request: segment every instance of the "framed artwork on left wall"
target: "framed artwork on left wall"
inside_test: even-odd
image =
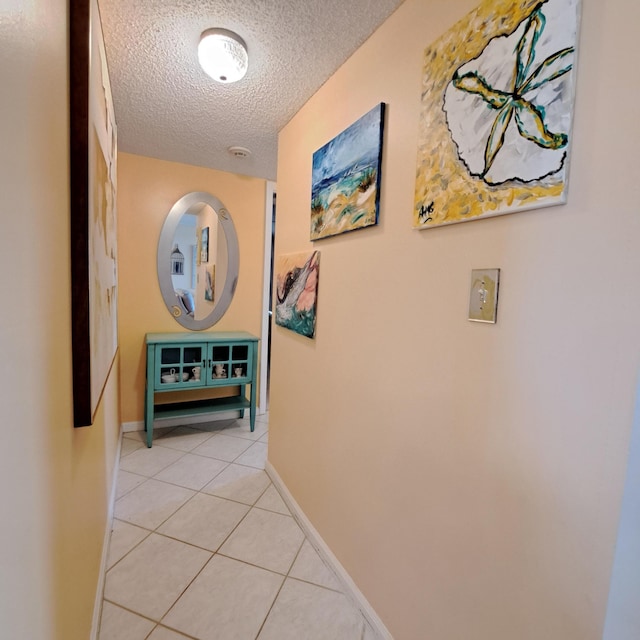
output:
[[[70,199],[72,316],[73,410],[74,427],[90,426],[94,421],[96,411],[114,361],[118,346],[117,323],[116,171],[117,135],[109,77],[97,0],[75,0],[69,5],[70,87],[69,101],[70,133]]]

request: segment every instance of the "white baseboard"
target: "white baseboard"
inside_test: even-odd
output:
[[[115,501],[117,493],[117,482],[122,441],[122,430],[119,437],[114,466],[112,484],[108,500],[106,528],[103,543],[102,554],[95,600],[93,614],[90,640],[97,640],[100,626],[106,572],[110,540],[113,523],[115,505]]]
[[[161,418],[154,421],[154,427],[161,428],[165,427],[180,426],[222,420],[236,419],[240,416],[240,411],[229,411],[216,413],[182,417],[183,418],[163,419]],[[122,423],[122,431],[125,433],[144,430],[144,420]],[[266,415],[267,410],[257,406],[256,411],[256,416]],[[248,410],[245,410],[245,418],[249,415]]]
[[[344,568],[306,516],[291,494],[273,466],[268,460],[265,465],[265,470],[301,528],[322,559],[331,567],[342,587],[345,594],[368,622],[377,640],[393,640],[393,637],[375,611]]]
[[[154,420],[154,429],[159,428],[164,428],[176,426],[185,426],[210,422],[236,419],[240,416],[240,411],[230,411],[226,412],[220,412],[212,414],[204,414],[192,416],[187,416],[179,418],[161,418]],[[144,430],[144,421],[133,421],[131,422],[126,422],[122,424],[122,431],[125,433]]]
[[[123,423],[122,424],[122,432],[125,433],[139,431],[144,431],[144,421],[132,421]]]

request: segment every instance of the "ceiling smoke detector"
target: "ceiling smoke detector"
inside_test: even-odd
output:
[[[244,147],[238,146],[232,146],[228,148],[229,153],[233,156],[241,159],[246,158],[250,156],[252,152],[248,149]]]

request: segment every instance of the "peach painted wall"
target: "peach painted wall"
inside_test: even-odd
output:
[[[3,274],[3,299],[8,303],[0,321],[0,404],[2,408],[2,445],[0,449],[0,502],[4,511],[0,531],[0,636],[17,640],[88,640],[91,630],[120,425],[118,395],[119,377],[116,359],[93,426],[74,430],[72,419],[69,228],[67,3],[60,0],[35,0],[28,3],[4,3],[0,9],[0,75],[2,82],[3,107],[0,130],[4,152],[0,161],[0,268]]]
[[[121,349],[121,403],[123,423],[143,420],[145,365],[144,335],[149,332],[186,332],[174,319],[165,307],[158,284],[156,262],[158,240],[166,216],[175,202],[189,191],[206,191],[219,198],[231,214],[237,232],[240,251],[240,271],[237,288],[232,303],[223,317],[212,329],[225,331],[242,330],[261,336],[262,285],[264,253],[265,180],[124,153],[118,155],[118,174],[119,317],[119,333]]]
[[[411,230],[423,49],[475,6],[473,0],[407,0],[283,128],[279,137],[277,254],[308,250],[312,153],[381,101],[388,103],[379,226],[314,243],[321,253],[316,340],[312,341],[275,326],[272,350],[269,459],[299,504],[397,640],[438,639],[598,640],[602,635],[640,359],[638,336],[640,263],[640,185],[636,173],[638,86],[628,79],[636,76],[638,4],[629,0],[584,0],[568,205],[422,231]],[[498,324],[486,325],[467,321],[471,269],[502,268]]]

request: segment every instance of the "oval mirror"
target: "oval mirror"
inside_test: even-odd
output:
[[[204,330],[217,323],[229,307],[236,288],[239,270],[239,252],[237,236],[230,214],[219,199],[207,192],[191,192],[179,199],[170,210],[161,231],[157,256],[157,271],[161,293],[168,310],[180,325],[191,330]]]

